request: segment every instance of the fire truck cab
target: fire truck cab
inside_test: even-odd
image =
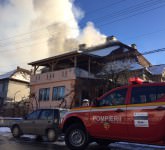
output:
[[[64,118],[62,122],[61,127],[65,135],[65,141],[68,147],[73,150],[80,150],[85,149],[90,142],[95,141],[99,144],[103,145],[107,145],[115,141],[123,141],[143,143],[152,144],[165,145],[165,83],[144,83],[141,79],[137,78],[130,78],[130,85],[125,86],[114,89],[106,93],[102,96],[98,98],[93,106],[76,108],[72,109]]]

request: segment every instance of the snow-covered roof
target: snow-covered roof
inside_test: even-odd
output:
[[[114,46],[110,47],[104,48],[101,49],[89,52],[86,53],[90,54],[103,57],[111,54],[111,52],[115,50],[120,48],[120,46]]]
[[[162,74],[165,70],[165,64],[162,64],[158,65],[154,65],[150,67],[147,68],[150,73],[154,75],[158,75]]]
[[[21,70],[23,69],[18,68],[16,69],[11,71],[4,74],[0,75],[0,80],[7,79],[13,79],[26,82],[30,82],[30,74],[29,74],[25,71]]]
[[[13,70],[4,74],[0,75],[0,79],[7,79],[11,77],[16,71],[17,70]]]
[[[133,70],[131,71],[141,69],[143,68],[143,66],[139,64],[136,60],[137,59],[128,59],[126,60],[119,60],[107,63],[104,67],[101,72],[98,73],[98,75],[104,75],[106,73],[118,73],[125,70]]]

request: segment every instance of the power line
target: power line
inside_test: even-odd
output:
[[[165,48],[161,48],[159,49],[151,50],[143,52],[140,53],[143,55],[147,55],[156,53],[165,52]],[[20,65],[20,63],[24,64],[28,62],[28,59],[27,61],[19,62],[18,64],[8,65],[9,66],[16,66]],[[5,66],[4,64],[3,66]],[[121,55],[120,56],[121,58]]]
[[[52,23],[45,25],[38,29],[30,31],[31,32],[27,32],[20,34],[14,35],[10,37],[5,39],[1,39],[0,42],[8,40],[16,37],[20,37],[33,33],[43,30],[44,30],[51,25],[54,24],[53,21]],[[110,6],[113,6],[122,2],[126,1],[127,0],[123,0],[113,3],[109,4],[111,5],[107,5],[103,7],[97,8],[99,9],[92,10],[86,13],[87,14],[89,14],[90,12],[90,14],[102,9],[104,9]],[[79,29],[77,28],[72,28],[75,29]],[[70,20],[69,18],[68,22]]]
[[[98,11],[100,12],[101,10],[105,10],[105,9],[110,7],[111,6],[118,5],[116,4],[122,3],[128,0],[120,0],[120,1],[112,3],[110,3],[110,4],[96,9],[88,11],[87,13],[86,11],[86,15],[89,16],[94,13]]]
[[[99,27],[105,26],[113,23],[118,22],[122,20],[123,20],[136,16],[140,14],[144,14],[151,11],[165,6],[165,3],[164,5],[153,8],[146,11],[140,12],[129,16],[118,19],[114,21],[112,21],[102,24],[99,25]]]
[[[165,50],[165,48],[160,48],[162,49],[159,49],[148,51],[142,53],[142,55],[146,55],[160,52],[164,52]]]
[[[96,22],[104,19],[108,19],[106,18],[111,17],[112,20],[112,17],[115,17],[128,12],[131,10],[132,11],[137,8],[138,9],[146,5],[152,4],[154,2],[151,2],[155,0],[151,0],[149,1],[141,2],[135,5],[133,5],[118,11],[113,11],[108,14],[104,15],[105,16],[98,17],[98,16],[92,19]]]
[[[162,31],[165,31],[165,28],[161,28],[163,29],[152,31],[154,32],[145,33],[140,35],[129,37],[128,36],[129,39],[132,38],[130,39],[134,38],[138,38],[143,37],[154,34],[158,33]]]
[[[51,24],[47,24],[47,25],[38,29],[28,32],[17,35],[14,35],[10,37],[5,39],[1,39],[0,42],[4,41],[15,38],[16,37],[20,37],[31,34],[32,33],[38,32],[39,31],[44,30],[48,27],[54,23],[52,22]],[[124,1],[126,0],[123,0],[123,1],[115,2],[117,3],[112,3],[112,5],[115,5],[120,3]],[[71,28],[70,29],[76,30],[79,28]],[[103,7],[99,9],[96,10],[104,9],[103,8]],[[69,18],[68,21],[70,20]],[[95,9],[94,11],[96,11]],[[59,24],[58,22],[57,24]],[[90,13],[91,13],[91,12],[90,11]]]
[[[118,21],[123,20],[130,17],[143,13],[145,13],[154,9],[156,9],[164,6],[165,5],[161,6],[158,7],[154,8],[153,8],[149,10],[137,13],[130,16],[125,17],[114,21],[113,22],[109,22],[105,24],[100,25],[102,26],[113,23]],[[20,43],[19,42],[19,41],[16,43],[20,44],[21,42],[24,42],[24,40],[21,40]],[[1,47],[4,47],[9,45],[1,45]],[[140,3],[140,5],[144,4],[145,3]],[[144,2],[146,3],[149,1]],[[25,45],[23,48],[26,47]],[[25,40],[27,41],[26,38]],[[157,0],[156,2],[158,2]],[[125,8],[124,10],[126,10]],[[32,45],[34,45],[33,43]],[[28,44],[27,46],[29,46]],[[3,51],[5,51],[4,49]],[[154,4],[155,6],[155,3]],[[138,6],[139,6],[139,5],[138,4]],[[136,7],[137,9],[137,6]],[[120,10],[120,12],[121,12],[121,11]],[[38,40],[38,39],[37,38],[37,40]],[[8,43],[7,42],[7,44],[8,44]],[[30,46],[31,46],[31,45],[30,44]],[[22,47],[21,46],[21,48],[22,48]]]

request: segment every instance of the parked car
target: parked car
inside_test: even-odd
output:
[[[61,125],[62,129],[65,134],[65,140],[66,144],[70,149],[75,150],[84,150],[89,143],[90,142],[94,141],[101,145],[107,145],[112,142],[119,141],[123,141],[143,143],[152,144],[165,145],[165,83],[144,83],[141,79],[137,78],[132,78],[130,81],[131,84],[126,86],[116,88],[106,93],[95,101],[95,102],[92,106],[86,107],[74,108],[65,116]]]
[[[22,135],[25,134],[30,134],[40,136],[46,136],[48,140],[48,141],[52,142],[56,140],[60,132],[59,128],[59,124],[61,121],[61,120],[68,111],[67,109],[62,109],[59,108],[55,109],[39,109],[34,111],[26,116],[21,120],[13,123],[11,127],[11,131],[13,135],[13,137],[18,138]]]

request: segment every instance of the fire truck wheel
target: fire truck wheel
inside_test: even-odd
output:
[[[81,124],[74,124],[70,126],[67,130],[65,136],[65,141],[67,146],[72,150],[84,150],[87,146],[89,142],[88,142],[89,140],[88,135],[84,128]]]

